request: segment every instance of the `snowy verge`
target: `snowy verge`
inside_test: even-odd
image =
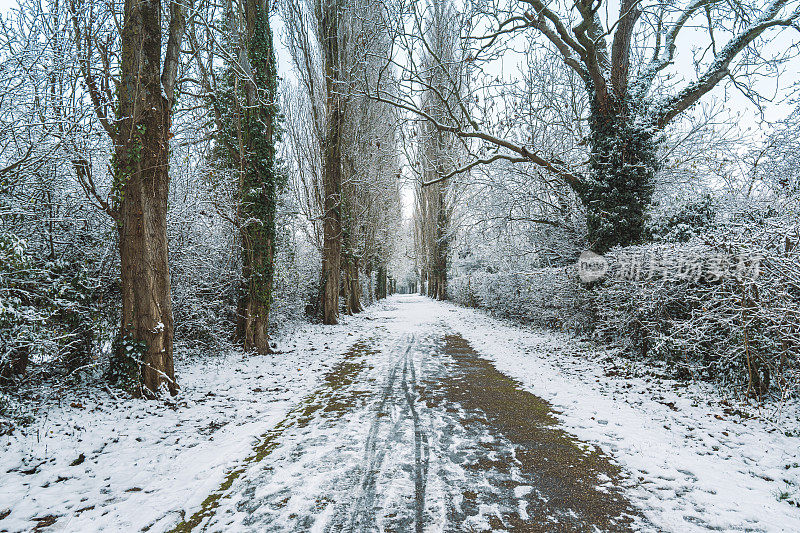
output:
[[[676,531],[737,530],[760,531],[800,531],[800,410],[796,404],[755,407],[722,396],[722,392],[709,385],[697,383],[687,385],[653,375],[610,352],[564,334],[535,330],[490,317],[484,312],[431,301],[446,324],[466,338],[478,352],[495,363],[499,370],[519,380],[525,387],[552,404],[559,411],[564,427],[581,439],[595,443],[616,458],[630,475],[627,491],[631,501],[641,507],[659,530]]]
[[[60,399],[62,404],[50,404],[35,425],[0,440],[0,531],[28,531],[39,523],[54,531],[165,531],[199,507],[204,498],[219,486],[227,470],[248,455],[256,439],[274,426],[302,397],[315,388],[323,375],[355,341],[371,335],[389,339],[404,333],[457,331],[501,371],[519,380],[525,388],[550,402],[559,412],[564,427],[580,439],[598,445],[617,460],[628,473],[625,489],[632,503],[639,506],[659,531],[800,531],[800,478],[800,427],[797,404],[759,409],[721,396],[721,392],[705,384],[682,385],[572,336],[529,329],[476,311],[417,297],[394,297],[335,327],[302,325],[286,331],[279,341],[286,353],[273,356],[246,356],[236,351],[181,361],[177,370],[182,390],[176,402],[115,401],[103,391]]]
[[[358,317],[345,317],[341,326],[298,324],[283,331],[277,341],[285,353],[267,356],[246,355],[238,351],[181,359],[182,353],[176,353],[176,372],[182,390],[174,401],[115,400],[102,388],[69,394],[40,407],[35,424],[0,438],[0,532],[28,531],[40,524],[52,531],[167,531],[187,513],[191,513],[222,482],[227,471],[248,455],[257,439],[281,420],[293,405],[314,388],[323,375],[371,324],[370,315],[383,307],[378,303]]]

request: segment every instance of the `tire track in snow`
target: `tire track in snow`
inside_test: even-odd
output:
[[[196,514],[211,531],[390,532],[522,530],[527,531],[622,531],[634,529],[638,517],[617,491],[615,469],[602,455],[584,450],[580,442],[564,433],[547,405],[481,358],[464,339],[445,327],[426,324],[414,334],[357,342],[359,354],[327,375],[324,385],[278,429],[260,455],[267,459],[254,469],[236,471],[236,489],[222,491],[222,509],[215,509],[218,499],[205,509],[215,516]],[[598,474],[609,473],[604,482]]]
[[[365,446],[364,460],[365,466],[357,497],[350,505],[349,521],[345,525],[340,522],[348,514],[344,510],[335,513],[334,521],[326,527],[326,531],[361,531],[377,528],[375,514],[376,486],[379,475],[391,442],[395,442],[410,411],[415,422],[415,436],[419,419],[412,401],[410,401],[410,393],[408,385],[408,375],[409,359],[416,342],[415,335],[411,335],[406,342],[404,353],[392,367],[382,389],[381,399],[375,412]],[[379,447],[379,433],[382,419],[389,416],[387,409],[390,400],[395,394],[397,375],[402,367],[401,387],[405,392],[406,403],[402,408],[397,418]]]
[[[425,493],[430,456],[430,449],[428,436],[423,430],[415,404],[418,397],[416,374],[413,361],[408,350],[404,358],[403,380],[402,384],[407,404],[412,416],[414,429],[414,455],[415,459],[414,470],[415,494],[415,529],[417,533],[422,533],[424,528]],[[410,387],[409,383],[408,376],[410,376]]]

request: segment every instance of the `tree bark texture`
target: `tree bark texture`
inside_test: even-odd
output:
[[[241,62],[245,68],[245,103],[241,152],[239,156],[241,180],[240,205],[243,289],[239,303],[237,333],[245,349],[264,354],[271,352],[268,330],[273,288],[277,201],[279,184],[275,164],[275,123],[277,116],[277,68],[267,5],[260,0],[245,0],[245,56]]]
[[[322,262],[321,301],[323,323],[329,325],[338,324],[342,241],[342,228],[341,207],[342,171],[341,133],[345,115],[343,97],[338,89],[341,76],[341,60],[339,48],[339,39],[340,7],[336,0],[322,3],[321,9],[323,59],[326,83],[327,119],[325,135],[323,141],[323,239]]]
[[[173,365],[173,317],[170,287],[166,222],[169,175],[169,136],[171,116],[171,104],[162,91],[161,76],[161,4],[159,0],[126,0],[122,35],[121,80],[119,87],[119,119],[117,123],[117,144],[114,156],[115,178],[114,188],[121,263],[122,316],[120,338],[117,347],[117,363],[121,364],[128,386],[135,395],[156,396],[164,386],[173,394],[177,391]]]

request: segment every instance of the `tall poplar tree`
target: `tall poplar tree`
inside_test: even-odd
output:
[[[154,397],[164,388],[173,394],[177,392],[173,361],[173,317],[168,259],[167,214],[169,183],[169,143],[181,46],[186,23],[186,2],[170,1],[166,48],[163,46],[162,5],[161,0],[125,0],[120,45],[120,73],[114,115],[109,108],[108,87],[98,84],[91,67],[93,53],[99,46],[94,41],[93,22],[79,2],[70,2],[70,9],[83,78],[98,120],[113,142],[113,184],[110,202],[104,201],[90,182],[91,194],[115,221],[119,240],[121,271],[122,318],[110,370],[112,379],[136,396]],[[165,50],[162,70],[162,49]]]
[[[268,329],[274,277],[277,199],[281,185],[279,175],[276,171],[275,144],[278,136],[277,67],[269,16],[269,8],[266,0],[244,0],[246,54],[243,58],[245,92],[240,155],[241,180],[239,213],[242,254],[243,289],[239,305],[237,332],[245,348],[262,353],[270,352]]]
[[[237,311],[236,336],[246,350],[253,350],[263,354],[271,351],[269,340],[269,323],[274,275],[277,199],[283,185],[276,169],[276,144],[279,134],[279,111],[277,103],[277,65],[269,17],[269,6],[265,0],[245,0],[241,6],[227,5],[224,25],[224,44],[228,49],[213,101],[216,126],[217,157],[223,167],[233,171],[237,177],[235,222],[238,228],[241,257],[241,284]]]

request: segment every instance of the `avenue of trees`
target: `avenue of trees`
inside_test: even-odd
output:
[[[615,0],[71,0],[22,0],[0,19],[0,385],[13,388],[39,374],[73,377],[100,367],[114,385],[142,398],[177,393],[180,381],[174,370],[175,342],[213,347],[230,340],[259,355],[280,352],[270,336],[290,320],[318,320],[330,326],[399,288],[441,299],[453,298],[452,279],[459,278],[456,300],[473,305],[497,295],[472,294],[472,278],[572,265],[583,249],[606,253],[654,242],[755,243],[767,254],[780,235],[781,254],[793,251],[797,237],[797,112],[766,128],[765,112],[773,105],[791,110],[800,35],[800,2],[793,0]],[[767,133],[749,138],[730,107],[733,96],[748,106],[748,116]],[[792,310],[798,306],[788,273],[767,290]],[[795,358],[795,331],[780,322],[783,350]],[[752,356],[747,345],[748,368],[765,368],[772,358]],[[770,307],[742,287],[747,309]],[[628,289],[611,294],[595,291],[619,309]],[[596,320],[641,325],[650,321],[598,315]]]
[[[363,97],[363,77],[374,77],[375,66],[363,62],[366,55],[385,58],[388,36],[360,15],[380,5],[244,2],[144,2],[26,1],[3,17],[2,154],[2,353],[0,367],[4,387],[18,382],[42,363],[65,362],[70,374],[102,365],[111,382],[137,396],[151,397],[179,390],[174,370],[173,339],[207,344],[231,338],[247,350],[267,354],[278,349],[269,339],[280,320],[317,318],[334,325],[340,313],[356,313],[375,298],[387,296],[394,246],[401,226],[400,169],[391,107]],[[280,83],[273,21],[296,12],[295,25],[286,25],[298,83]]]

